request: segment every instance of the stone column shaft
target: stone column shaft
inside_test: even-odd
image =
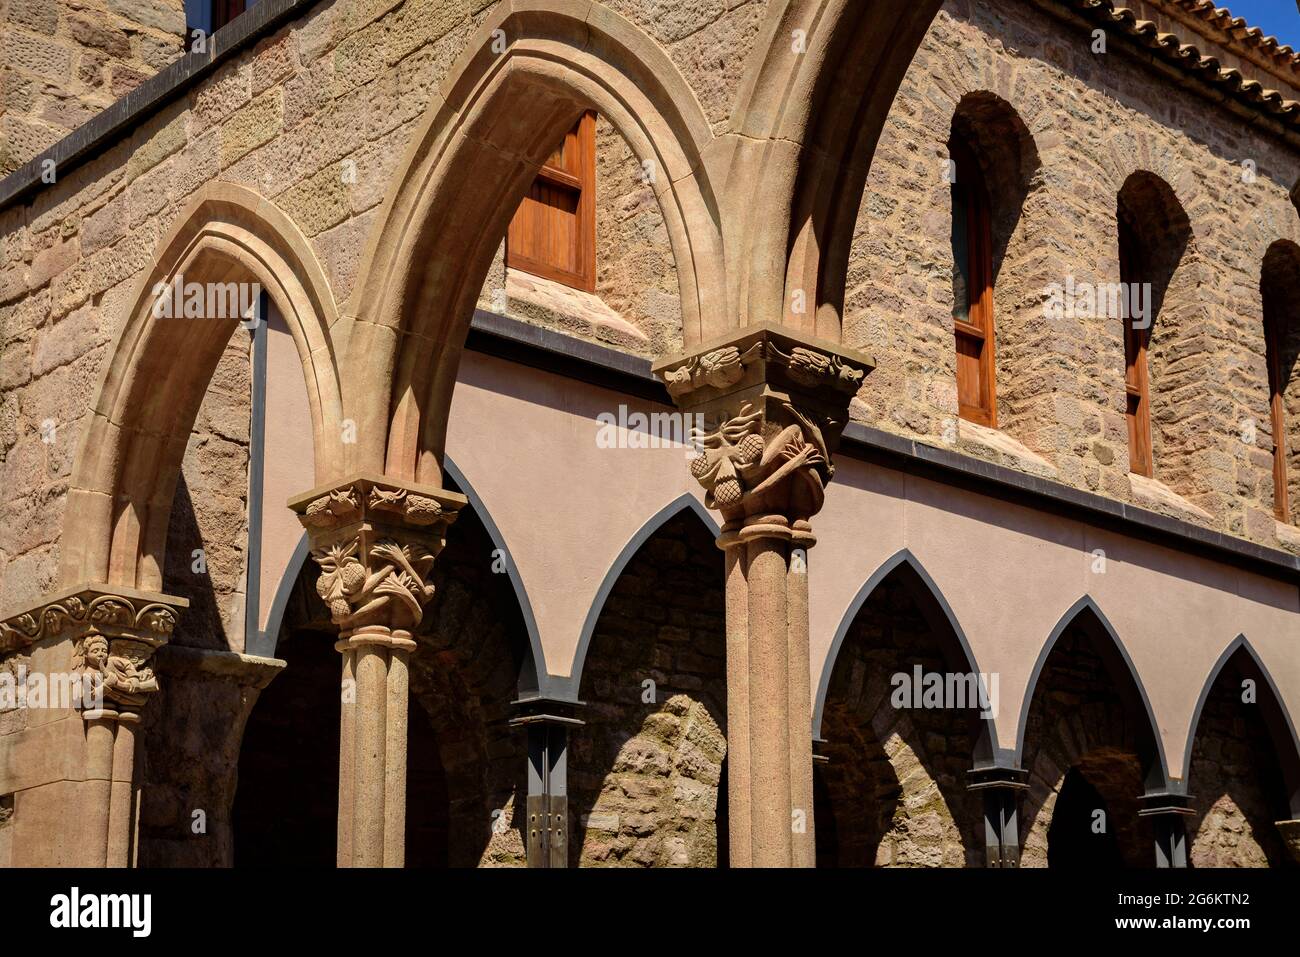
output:
[[[135,772],[136,739],[139,716],[129,712],[120,712],[115,723],[112,776],[109,811],[109,832],[107,846],[107,866],[124,868],[132,865],[136,835]]]
[[[796,822],[792,829],[793,866],[807,868],[816,867],[815,829],[813,810],[813,752],[811,732],[811,688],[809,634],[808,550],[816,543],[805,522],[796,524],[792,538],[787,580],[789,683],[790,770],[791,800]]]
[[[348,866],[352,861],[353,793],[355,779],[354,764],[355,746],[356,679],[355,674],[355,651],[344,641],[336,645],[341,654],[343,663],[340,701],[339,790],[337,824],[337,867]]]
[[[868,356],[779,327],[760,325],[742,328],[690,352],[654,364],[678,406],[696,417],[696,454],[689,470],[705,488],[705,505],[720,512],[725,523],[718,544],[727,555],[728,788],[731,862],[733,866],[815,867],[807,550],[815,542],[809,519],[820,510],[833,469],[831,458],[851,400],[872,364]]]
[[[338,866],[404,867],[410,654],[417,646],[411,635],[434,591],[429,579],[435,558],[445,544],[445,531],[467,500],[453,493],[363,475],[297,497],[289,503],[308,532],[314,558],[323,570],[316,586],[341,634],[336,647],[343,656],[339,757]]]
[[[751,787],[749,693],[750,686],[748,626],[749,622],[747,577],[748,569],[747,548],[734,533],[724,533],[717,544],[724,549],[726,564],[726,667],[727,689],[727,788],[729,839],[729,860],[732,867],[746,868],[752,866]]]

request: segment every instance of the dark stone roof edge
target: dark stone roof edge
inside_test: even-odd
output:
[[[48,160],[54,162],[57,176],[62,177],[82,161],[107,149],[111,143],[127,135],[155,113],[179,97],[229,59],[315,4],[319,0],[262,0],[256,5],[207,38],[206,52],[188,52],[29,161],[0,180],[0,211],[29,198],[43,187],[42,172]]]

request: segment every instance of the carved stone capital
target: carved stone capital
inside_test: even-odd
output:
[[[409,632],[421,622],[424,606],[434,593],[430,579],[433,562],[445,544],[446,531],[467,501],[463,496],[437,488],[419,486],[376,476],[359,475],[337,484],[308,492],[289,501],[308,533],[313,557],[323,570],[316,589],[331,611],[332,619],[346,635],[370,632]]]
[[[848,405],[874,364],[869,356],[837,345],[801,336],[785,328],[765,325],[742,328],[724,339],[706,343],[694,351],[660,361],[653,366],[680,408],[701,418],[694,439],[700,454],[691,461],[691,472],[706,489],[706,505],[721,512],[728,524],[771,513],[792,522],[808,519],[822,508],[825,486],[834,474],[832,456],[847,418]]]
[[[172,637],[181,610],[189,606],[185,598],[108,585],[84,584],[55,595],[33,609],[0,619],[0,656],[38,642],[67,639],[74,642],[74,667],[101,689],[106,703],[130,711],[137,711],[160,686],[150,663],[155,651]]]

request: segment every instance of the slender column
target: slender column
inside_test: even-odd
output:
[[[816,542],[808,522],[796,522],[793,529],[788,576],[788,651],[790,662],[789,724],[790,733],[791,800],[795,815],[801,815],[800,825],[793,830],[793,863],[795,867],[816,867],[816,851],[813,809],[813,755],[811,729],[811,687],[809,637],[808,552]]]
[[[136,833],[135,823],[136,813],[134,802],[135,791],[136,737],[139,724],[139,714],[123,711],[118,713],[115,723],[112,762],[112,778],[109,811],[109,833],[107,847],[107,866],[124,868],[132,865]]]
[[[806,554],[815,541],[809,520],[820,510],[833,469],[831,458],[851,400],[872,362],[866,356],[774,326],[754,326],[654,365],[679,407],[696,417],[697,456],[690,463],[691,472],[705,489],[705,505],[722,513],[724,531],[717,542],[727,555],[728,792],[732,866],[815,867],[809,650],[809,591]]]
[[[786,550],[790,532],[784,522],[772,521],[766,516],[740,530],[742,540],[746,541],[749,571],[749,652],[750,716],[749,733],[751,770],[753,865],[757,867],[789,867],[792,862],[792,817],[791,794],[789,642]]]
[[[344,640],[337,643],[335,647],[341,653],[342,661],[339,766],[339,786],[337,828],[337,867],[348,866],[352,860],[354,767],[356,698],[357,694],[355,671],[355,650]]]
[[[985,839],[985,866],[989,868],[1020,868],[1020,843],[1018,827],[1018,806],[1020,793],[1028,788],[1027,773],[1021,769],[1012,767],[987,767],[968,771],[971,779],[967,789],[981,794],[983,799],[983,827]]]
[[[1195,812],[1190,805],[1190,798],[1186,795],[1162,792],[1143,795],[1140,799],[1139,817],[1150,818],[1154,832],[1154,861],[1157,868],[1184,868],[1188,867],[1185,820]]]
[[[726,667],[727,683],[728,793],[729,859],[732,867],[745,868],[753,866],[752,852],[751,801],[752,774],[750,760],[750,687],[749,656],[748,567],[747,548],[737,533],[724,531],[717,541],[724,552],[726,564]]]
[[[86,760],[85,767],[86,779],[82,787],[86,803],[84,812],[87,830],[84,867],[104,867],[108,865],[108,856],[113,763],[114,727],[118,712],[99,709],[84,712]]]
[[[445,532],[466,500],[461,496],[438,489],[396,483],[361,475],[338,485],[312,491],[289,502],[308,532],[314,558],[323,569],[317,588],[340,632],[343,698],[340,713],[338,866],[399,867],[404,866],[409,688],[409,656],[417,647],[412,635],[434,590],[429,580],[434,560],[445,544]]]
[[[416,644],[404,633],[393,633],[388,651],[385,714],[385,779],[384,802],[385,829],[384,834],[384,866],[399,868],[404,866],[404,851],[407,773],[407,750],[409,707],[409,680],[408,659]]]
[[[534,712],[512,719],[511,726],[526,728],[528,736],[528,791],[526,803],[525,836],[528,868],[568,868],[570,822],[567,789],[567,750],[569,730],[584,725],[581,720],[565,714]]]
[[[381,645],[361,644],[356,647],[357,691],[357,709],[354,734],[354,766],[355,770],[353,828],[353,865],[363,867],[378,867],[384,865],[385,788],[387,673],[387,653]]]

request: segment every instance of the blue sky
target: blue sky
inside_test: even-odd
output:
[[[1294,0],[1218,0],[1217,6],[1226,6],[1233,14],[1246,20],[1249,25],[1258,27],[1264,31],[1265,35],[1274,35],[1283,43],[1300,50],[1300,14]]]

